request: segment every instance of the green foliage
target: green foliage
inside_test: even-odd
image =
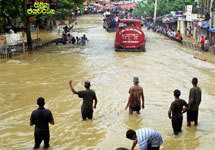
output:
[[[77,8],[80,7],[82,7],[83,2],[87,1],[85,0],[58,0],[57,3],[56,10],[57,8],[56,14],[52,17],[58,19],[58,20],[62,20],[73,15],[73,12],[72,11]]]
[[[170,13],[170,11],[183,11],[184,7],[187,5],[193,5],[194,3],[194,1],[192,0],[159,0],[157,2],[157,16],[161,16]],[[138,16],[142,16],[147,17],[151,16],[151,18],[154,14],[154,0],[148,0],[146,1],[142,1],[138,3],[137,8],[134,9],[133,14],[133,15]]]
[[[215,1],[213,1],[212,6],[212,11],[215,11]]]
[[[18,27],[19,24],[15,24],[18,22],[19,23],[24,23],[26,20],[25,16],[26,14],[24,7],[27,7],[24,5],[26,0],[0,0],[0,28],[13,25],[14,26]],[[72,11],[78,7],[82,7],[82,5],[85,0],[57,0],[56,7],[56,14],[54,15],[46,15],[42,16],[42,19],[44,19],[48,17],[54,19],[64,19],[67,17],[72,16]]]
[[[0,26],[8,26],[9,24],[10,21],[13,23],[15,24],[16,27],[16,20],[22,20],[24,16],[22,12],[23,12],[22,9],[22,0],[0,0]],[[9,18],[10,20],[9,22]]]

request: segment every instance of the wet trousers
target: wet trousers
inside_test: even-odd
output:
[[[173,116],[172,119],[172,127],[175,135],[177,135],[180,131],[181,133],[182,124],[183,120],[183,116],[182,115],[180,116],[176,116],[178,117]]]
[[[194,121],[196,124],[198,121],[198,110],[194,111],[190,110],[187,112],[187,121],[192,121],[190,122]]]
[[[44,148],[48,148],[49,146],[50,134],[48,133],[38,134],[34,133],[35,143],[34,149],[35,147],[35,149],[39,148],[42,141],[43,139],[44,141]]]

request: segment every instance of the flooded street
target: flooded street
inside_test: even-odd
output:
[[[184,48],[179,44],[151,31],[144,31],[146,35],[146,53],[114,52],[114,41],[115,33],[107,33],[102,26],[102,15],[80,16],[77,20],[78,24],[73,30],[74,36],[86,34],[90,41],[85,46],[61,45],[53,45],[39,51],[24,54],[8,59],[0,59],[0,150],[21,150],[32,149],[34,145],[34,127],[29,125],[31,112],[37,108],[36,101],[37,97],[43,97],[47,100],[45,107],[52,111],[55,121],[55,125],[50,127],[51,138],[50,141],[50,149],[55,150],[113,150],[119,147],[131,148],[132,142],[125,137],[127,129],[137,129],[145,127],[154,129],[161,133],[164,141],[161,148],[163,150],[214,150],[215,144],[215,108],[215,63],[206,61],[203,61],[193,58],[195,53],[205,54]],[[172,126],[167,114],[170,104],[174,100],[173,93],[175,89],[181,90],[181,99],[188,100],[189,89],[192,87],[191,80],[194,76],[199,79],[199,85],[202,89],[202,102],[200,106],[199,119],[199,126],[190,128],[186,127],[186,114],[184,117],[182,129],[182,133],[177,136],[173,136]],[[85,80],[90,80],[92,85],[91,88],[95,90],[98,99],[98,103],[97,107],[94,111],[94,118],[92,121],[82,122],[80,110],[82,101],[77,95],[73,95],[69,87],[68,81],[72,79],[75,90],[84,90],[83,84]],[[133,85],[133,76],[138,76],[145,95],[145,109],[141,111],[141,115],[129,115],[125,108],[129,94],[128,93],[129,88]],[[215,55],[210,54],[210,59],[215,60]]]

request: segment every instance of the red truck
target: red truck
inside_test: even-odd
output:
[[[119,51],[134,52],[141,52],[141,51],[145,52],[145,35],[141,28],[142,28],[140,20],[132,19],[121,19],[117,22],[116,27],[117,31],[116,29],[115,46],[115,51]]]

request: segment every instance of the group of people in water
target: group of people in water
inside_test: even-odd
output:
[[[59,43],[65,44],[64,45],[68,43],[76,44],[75,43],[78,45],[85,45],[87,41],[89,41],[85,34],[81,37],[76,36],[75,38],[71,33],[65,34],[67,33],[63,33],[61,39],[60,37],[56,43],[57,46]]]
[[[201,93],[202,95],[201,88],[197,87],[198,82],[198,78],[193,78],[192,83],[193,87],[190,90],[188,103],[184,100],[180,98],[181,92],[177,89],[173,91],[174,100],[171,104],[168,112],[168,116],[172,122],[172,126],[174,134],[177,135],[182,131],[183,113],[187,112],[187,126],[191,126],[192,121],[196,127],[198,124],[198,116],[199,106],[201,102]],[[34,131],[35,144],[34,149],[38,149],[43,139],[44,141],[44,149],[48,149],[50,136],[49,131],[49,123],[54,125],[54,120],[51,111],[44,107],[45,103],[45,99],[41,97],[37,99],[37,103],[39,106],[39,108],[33,111],[30,118],[30,126],[35,125],[35,133]],[[126,138],[133,140],[133,144],[130,150],[134,150],[135,146],[139,143],[140,150],[160,150],[160,145],[164,142],[160,133],[152,129],[146,128],[141,128],[136,131],[129,129],[126,133]],[[79,91],[75,90],[72,84],[72,80],[70,80],[69,85],[72,93],[77,95],[84,100],[81,107],[81,112],[83,121],[86,121],[88,119],[93,119],[93,109],[96,109],[97,103],[97,97],[95,91],[90,89],[91,85],[90,81],[85,81],[84,86],[86,90]],[[139,84],[139,78],[134,76],[133,81],[133,86],[129,90],[129,96],[128,101],[126,105],[125,110],[129,109],[129,114],[133,114],[133,111],[140,115],[140,110],[145,108],[144,101],[144,95],[143,88]],[[126,148],[119,148],[116,150],[129,150]]]
[[[68,27],[67,25],[65,26],[64,26],[63,30],[64,28],[64,30],[62,34],[62,37],[60,38],[56,41],[56,45],[60,44],[58,43],[63,43],[61,44],[65,45],[69,43],[75,44],[76,43],[78,45],[85,45],[87,41],[89,41],[85,34],[84,33],[82,37],[75,36],[77,37],[75,37],[72,33],[71,35],[70,31],[73,27],[74,26]],[[77,23],[76,21],[75,26]],[[60,31],[59,29],[58,31]]]

